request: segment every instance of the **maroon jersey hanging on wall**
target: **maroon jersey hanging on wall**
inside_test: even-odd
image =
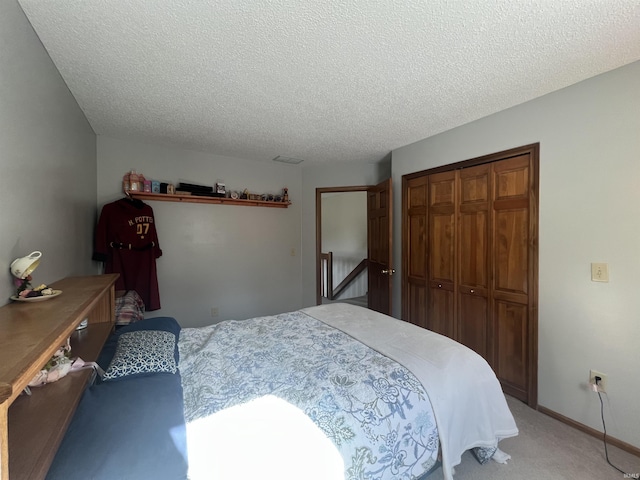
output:
[[[160,310],[160,302],[156,266],[156,259],[162,255],[158,242],[153,210],[150,206],[139,200],[124,198],[103,206],[96,230],[95,245],[93,259],[105,262],[105,273],[119,273],[120,275],[115,285],[116,290],[135,290],[143,300],[147,311]]]

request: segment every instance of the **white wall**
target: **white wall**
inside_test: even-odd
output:
[[[322,241],[323,251],[332,251],[340,255],[354,255],[359,256],[363,254],[366,259],[367,247],[367,192],[361,191],[359,192],[349,192],[327,193],[322,195]]]
[[[395,192],[395,265],[400,274],[401,178],[405,174],[472,158],[531,143],[540,142],[539,283],[539,404],[593,428],[602,430],[597,395],[585,390],[590,368],[608,374],[610,413],[607,433],[640,448],[640,386],[638,342],[640,335],[640,161],[640,61],[532,101],[394,151],[392,164]],[[607,262],[610,269],[610,283],[595,283],[590,280],[590,262]],[[400,275],[394,277],[395,315],[400,316]]]
[[[147,314],[147,316],[173,315],[183,326],[200,326],[227,319],[241,319],[293,310],[301,307],[302,288],[300,282],[301,269],[300,220],[302,203],[300,166],[273,163],[263,163],[98,136],[98,207],[122,197],[121,183],[123,174],[133,168],[147,177],[176,184],[181,181],[213,186],[218,180],[224,182],[228,190],[241,190],[245,188],[257,193],[281,193],[283,187],[288,187],[292,205],[285,209],[257,207],[148,201],[154,211],[160,246],[164,255],[157,260],[158,277],[162,309]],[[218,317],[212,319],[211,308],[218,308]]]
[[[316,305],[316,212],[315,197],[317,188],[374,185],[390,177],[391,173],[391,168],[388,161],[384,161],[377,164],[345,164],[339,163],[324,165],[303,165],[302,186],[303,203],[302,218],[302,271],[303,307]]]
[[[362,260],[367,258],[367,191],[357,192],[335,192],[322,194],[322,219],[321,223],[322,237],[322,252],[333,252],[333,283],[335,289],[340,283]],[[368,287],[366,269],[342,292],[338,298],[343,299],[366,295]]]
[[[3,210],[0,219],[0,264],[4,270],[0,283],[0,304],[6,303],[15,290],[8,267],[14,259],[38,250],[43,251],[43,258],[33,277],[36,283],[51,283],[67,276],[97,273],[96,266],[91,260],[92,234],[95,217],[96,168],[95,157],[95,135],[16,1],[8,0],[0,2],[0,202]]]

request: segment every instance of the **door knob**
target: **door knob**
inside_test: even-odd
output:
[[[391,276],[395,273],[395,270],[393,269],[384,269],[380,272],[383,274],[387,274]]]

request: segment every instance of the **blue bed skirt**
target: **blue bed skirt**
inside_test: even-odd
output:
[[[180,374],[157,373],[150,375],[96,383],[85,391],[73,418],[47,475],[47,480],[181,480],[187,477],[186,434],[183,403],[183,393]],[[100,365],[105,369],[113,355],[119,334],[131,327],[123,327],[108,340],[99,359]],[[149,327],[146,321],[136,322],[137,329]],[[55,413],[55,405],[50,409]]]

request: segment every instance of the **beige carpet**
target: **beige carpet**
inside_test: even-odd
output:
[[[542,480],[590,480],[623,479],[624,475],[606,463],[603,441],[590,436],[530,408],[518,400],[506,397],[520,432],[517,437],[503,440],[500,444],[501,449],[512,456],[506,465],[497,463],[492,460],[484,465],[480,465],[469,451],[463,455],[461,464],[457,466],[454,480],[504,480],[519,479]],[[631,474],[640,473],[640,458],[610,445],[608,447],[610,461],[626,472]],[[439,480],[443,478],[441,468],[430,476],[428,480]]]

